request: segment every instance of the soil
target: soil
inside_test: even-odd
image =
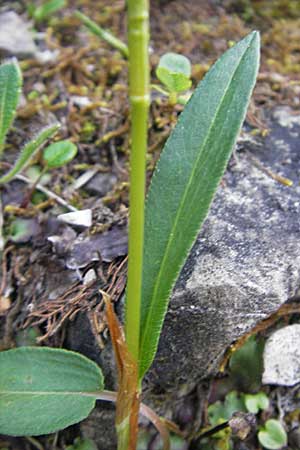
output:
[[[120,53],[85,30],[73,15],[77,8],[124,41],[126,37],[125,1],[97,0],[74,0],[64,9],[43,22],[33,25],[39,34],[38,47],[41,52],[49,50],[54,59],[43,63],[35,58],[20,60],[24,80],[23,97],[13,129],[8,137],[3,169],[13,162],[21,146],[42,126],[56,119],[62,124],[59,134],[60,139],[70,139],[78,146],[78,153],[74,161],[61,169],[52,170],[46,187],[67,203],[67,208],[36,190],[32,195],[29,184],[16,179],[2,188],[3,231],[6,241],[1,264],[2,270],[0,316],[0,349],[4,350],[20,345],[36,343],[54,347],[66,347],[70,323],[82,316],[87,317],[92,331],[100,347],[104,348],[109,340],[102,297],[98,290],[106,291],[117,305],[123,293],[126,282],[126,229],[128,205],[129,111],[127,92],[127,63]],[[188,2],[184,0],[152,0],[151,5],[151,54],[152,82],[156,84],[155,69],[161,55],[168,51],[181,53],[189,57],[193,65],[192,79],[194,86],[200,81],[210,66],[233,42],[237,41],[254,28],[262,32],[262,52],[260,73],[247,117],[248,124],[262,137],[268,133],[265,117],[274,106],[287,105],[295,111],[299,110],[300,76],[300,1],[217,0]],[[164,143],[183,106],[170,106],[162,95],[153,93],[149,126],[149,146],[147,166],[149,180]],[[80,433],[78,425],[54,436],[38,438],[0,438],[0,449],[65,449]],[[89,231],[59,223],[56,217],[73,208],[93,210],[93,224]],[[9,2],[1,1],[0,8],[14,10],[28,21],[27,8],[31,1]],[[16,237],[14,226],[16,219],[23,219],[26,226],[26,233]],[[255,449],[260,447],[255,439],[246,444],[236,441],[235,448]],[[150,443],[140,448],[157,449],[155,437],[151,437]],[[40,166],[42,162],[39,154],[34,161],[34,166]],[[207,415],[207,405],[203,406],[203,415]],[[181,442],[181,447],[174,448],[187,448],[187,443]],[[215,380],[207,380],[213,387]],[[194,440],[193,449],[199,448]]]

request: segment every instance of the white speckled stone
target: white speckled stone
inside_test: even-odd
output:
[[[285,327],[273,333],[269,339],[267,340],[264,352],[264,363],[263,384],[274,384],[284,386],[292,386],[300,382],[300,324],[293,324]]]

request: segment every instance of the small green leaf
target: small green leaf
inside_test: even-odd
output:
[[[226,395],[224,402],[218,401],[208,407],[208,412],[210,424],[213,426],[219,425],[218,424],[228,420],[232,417],[233,413],[239,411],[245,411],[244,404],[242,400],[238,395],[236,391],[233,391]]]
[[[245,394],[244,396],[244,400],[247,411],[256,414],[261,410],[267,409],[269,406],[269,400],[267,396],[264,392],[259,392],[256,394]]]
[[[276,450],[286,446],[287,444],[287,435],[285,430],[279,421],[274,419],[269,419],[265,424],[265,428],[258,432],[258,439],[260,443],[264,448],[272,450]]]
[[[63,140],[65,141],[60,141],[52,144],[45,148],[43,152],[43,158],[48,168],[56,168],[64,166],[68,163],[76,156],[77,152],[77,148],[75,144],[68,140]]]
[[[188,58],[180,54],[170,52],[165,54],[161,57],[159,62],[158,69],[163,68],[167,69],[169,72],[174,73],[179,73],[185,75],[188,79],[191,75],[191,64]]]
[[[234,47],[228,50],[213,66],[202,81],[187,104],[165,146],[153,176],[146,202],[142,297],[140,336],[140,375],[141,379],[154,359],[163,320],[167,309],[170,292],[201,226],[207,214],[220,180],[223,174],[245,116],[251,93],[255,83],[259,61],[259,33],[253,32]]]
[[[18,104],[22,85],[22,75],[16,59],[12,61],[7,61],[0,66],[0,154],[2,153],[7,133],[13,122]]]
[[[159,64],[156,70],[156,74],[158,78],[162,83],[166,85],[170,92],[174,92],[178,93],[188,89],[191,87],[191,82],[190,78],[191,72],[191,65],[189,60],[184,56],[179,54],[173,53],[167,53],[161,57]]]
[[[65,0],[49,0],[34,9],[33,10],[33,18],[37,21],[41,21],[46,19],[53,14],[67,5]]]
[[[38,149],[51,137],[56,133],[60,126],[59,124],[55,124],[45,128],[39,132],[37,136],[31,141],[25,145],[13,167],[9,172],[0,178],[0,183],[2,184],[10,181],[15,175],[19,173],[30,160]]]
[[[245,391],[259,389],[261,385],[263,366],[263,357],[264,343],[263,339],[256,338],[256,336],[251,336],[242,347],[235,351],[231,357],[229,364],[231,375],[237,387]]]
[[[17,218],[12,221],[10,228],[10,237],[9,235],[10,240],[16,243],[23,243],[28,242],[33,235],[36,234],[36,223],[35,219],[30,218],[26,219],[21,218]]]
[[[95,392],[103,389],[103,377],[100,369],[95,363],[81,355],[74,352],[58,349],[35,347],[19,347],[21,348],[0,352],[0,434],[4,434],[16,436],[28,436],[52,433],[78,422],[86,418],[95,405]]]

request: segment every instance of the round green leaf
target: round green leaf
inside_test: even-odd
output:
[[[267,396],[264,392],[259,392],[256,394],[246,394],[244,397],[245,405],[249,413],[257,414],[259,410],[263,410],[268,408],[269,404],[269,400]]]
[[[0,352],[0,434],[19,436],[48,434],[67,427],[86,418],[95,405],[96,392],[103,390],[103,378],[100,368],[93,362],[81,355],[74,352],[58,349],[35,347],[21,347],[21,348]]]
[[[191,76],[191,63],[185,56],[174,53],[167,53],[161,57],[159,64],[156,71],[156,74],[159,80],[172,92],[180,92],[189,89],[191,85],[190,74]]]
[[[175,53],[171,53],[171,52],[163,55],[160,59],[159,63],[158,68],[164,68],[168,70],[170,72],[175,73],[182,74],[189,78],[191,75],[191,64],[188,58],[182,55]]]
[[[57,168],[63,166],[71,161],[75,157],[77,153],[77,146],[68,140],[65,140],[54,143],[50,145],[44,150],[43,154],[43,158],[45,162],[49,168]]]
[[[272,450],[282,449],[281,448],[287,445],[287,436],[286,432],[283,427],[279,421],[274,419],[269,419],[265,424],[265,428],[258,432],[258,439],[260,443],[264,448]]]

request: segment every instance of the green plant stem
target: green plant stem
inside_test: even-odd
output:
[[[167,427],[162,419],[149,407],[141,402],[140,409],[140,414],[150,421],[158,431],[160,435],[164,445],[164,449],[170,449],[170,441],[169,432]],[[89,393],[83,394],[87,396],[94,397],[98,400],[106,401],[116,403],[117,399],[117,392],[105,390],[93,393]]]
[[[129,253],[128,274],[125,327],[126,331],[126,339],[129,351],[134,359],[138,362],[139,351],[142,271],[144,228],[145,178],[145,167],[147,144],[148,112],[150,100],[149,89],[149,61],[148,52],[149,30],[149,9],[148,0],[128,0],[128,32],[129,54],[129,93],[131,109],[131,144],[130,167],[130,205],[129,228]]]
[[[177,94],[177,93],[173,91],[174,92],[170,92],[169,95],[169,104],[172,106],[176,105],[177,101],[178,101]]]
[[[99,37],[121,52],[127,59],[128,57],[128,48],[126,44],[109,32],[101,27],[88,17],[79,11],[75,11],[75,15],[93,34]]]

